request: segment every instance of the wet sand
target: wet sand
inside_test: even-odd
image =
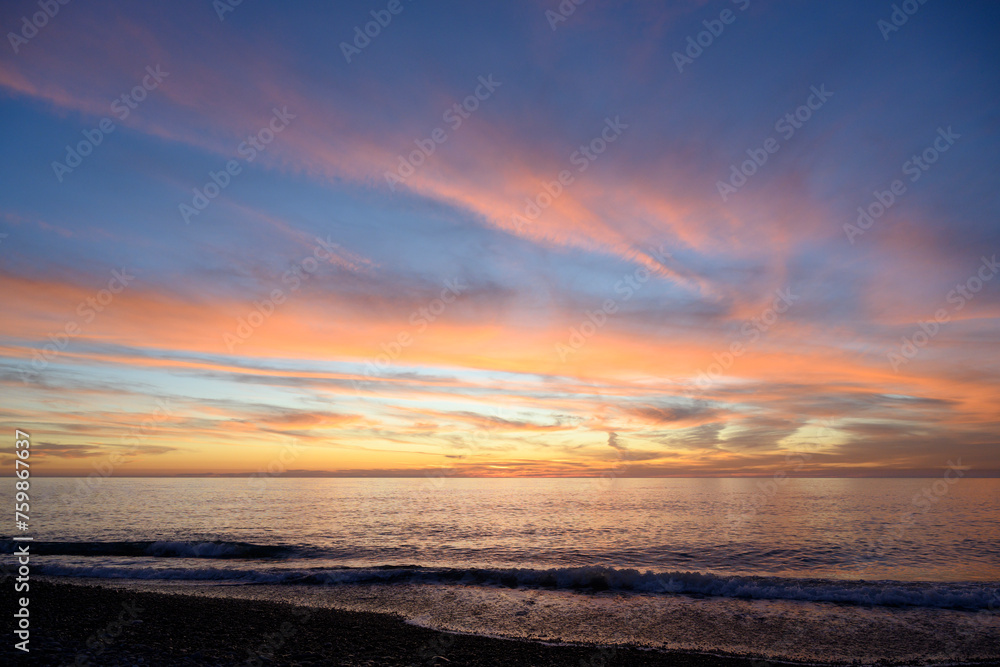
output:
[[[646,665],[758,667],[766,663],[752,656],[729,657],[606,646],[568,646],[444,633],[405,623],[401,616],[296,606],[276,602],[191,596],[74,585],[32,580],[30,589],[31,629],[30,655],[15,650],[9,639],[1,651],[6,664],[71,665],[357,665],[417,666],[456,665],[509,667],[518,665],[582,667]],[[13,608],[12,589],[6,587],[7,609]]]
[[[751,660],[612,647],[566,646],[443,633],[405,623],[401,617],[381,614],[300,607],[274,602],[225,599],[155,593],[32,581],[30,593],[31,625],[30,654],[17,651],[9,639],[2,649],[5,664],[70,665],[369,665],[408,666],[457,665],[509,667],[516,665],[556,666],[669,665],[687,666],[722,665],[749,667]],[[10,588],[6,587],[7,609],[13,608]]]

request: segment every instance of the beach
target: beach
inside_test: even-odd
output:
[[[311,665],[378,666],[457,665],[510,667],[514,665],[559,666],[665,665],[698,667],[712,665],[747,667],[760,663],[751,656],[729,657],[606,646],[559,645],[444,633],[405,623],[401,617],[383,614],[300,607],[280,603],[143,592],[42,581],[31,581],[32,630],[29,655],[14,650],[9,641],[3,648],[4,661],[17,657],[23,664],[52,665]]]
[[[953,501],[894,529],[899,511],[926,481],[790,480],[761,503],[753,480],[622,480],[603,488],[588,480],[456,480],[429,490],[422,480],[274,480],[249,494],[246,480],[105,480],[96,495],[80,503],[72,481],[47,479],[35,482],[39,507],[60,509],[46,514],[30,546],[30,591],[4,594],[30,597],[31,660],[40,664],[183,664],[504,665],[718,664],[718,656],[794,664],[945,665],[1000,660],[1000,573],[994,556],[997,532],[991,501],[997,485],[991,480],[968,480],[948,492]],[[9,555],[21,542],[0,540]]]
[[[695,666],[954,667],[1000,664],[1000,84],[1000,2],[684,0],[662,2],[331,0],[279,3],[214,0],[155,2],[10,0],[0,10],[9,49],[0,62],[0,105],[7,128],[0,164],[0,297],[1,473],[0,581],[7,627],[1,665]]]

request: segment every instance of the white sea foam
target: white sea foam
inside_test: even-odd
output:
[[[931,607],[970,610],[994,610],[1000,607],[1000,591],[997,584],[881,581],[846,581],[721,575],[695,572],[655,572],[595,567],[536,569],[385,567],[357,568],[285,568],[189,567],[43,564],[38,573],[57,576],[120,579],[213,581],[252,584],[293,584],[304,585],[379,584],[470,585],[567,590],[590,592],[605,590],[657,595],[684,595],[769,600],[791,600],[859,605]]]

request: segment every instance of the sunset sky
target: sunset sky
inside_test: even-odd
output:
[[[891,2],[784,3],[746,0],[611,3],[589,0],[564,17],[557,1],[453,2],[153,3],[69,2],[34,32],[21,20],[39,11],[37,2],[16,0],[0,9],[0,108],[4,122],[0,185],[0,367],[3,427],[31,432],[36,475],[246,474],[417,475],[935,475],[958,459],[976,475],[1000,475],[1000,157],[1000,4],[927,1],[897,27]]]

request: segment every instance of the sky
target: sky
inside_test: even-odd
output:
[[[0,9],[0,110],[4,123],[0,169],[0,423],[31,433],[35,475],[598,476],[937,476],[957,464],[982,477],[1000,475],[1000,118],[1000,4],[982,1],[788,3],[759,0],[712,1],[298,2],[51,3],[13,0]]]

